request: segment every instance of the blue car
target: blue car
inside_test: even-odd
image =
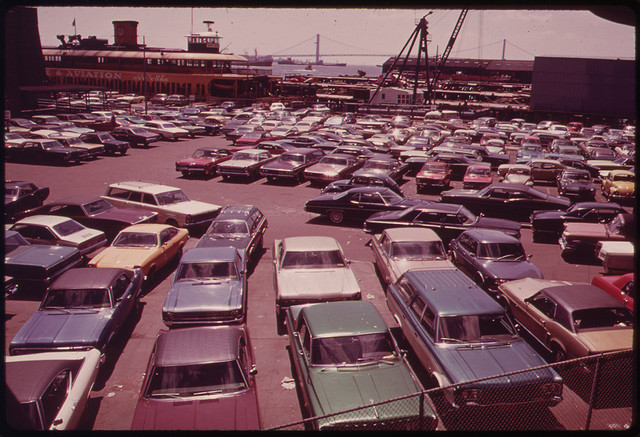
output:
[[[88,350],[94,347],[104,353],[106,347],[127,321],[132,313],[139,308],[139,298],[142,281],[142,271],[116,268],[78,268],[69,270],[59,277],[49,288],[39,308],[18,331],[9,346],[9,355],[17,355],[29,353],[72,350]]]

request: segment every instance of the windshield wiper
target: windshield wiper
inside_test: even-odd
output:
[[[67,314],[71,313],[70,312],[66,307],[52,306],[47,306],[43,308],[46,310],[57,310]]]
[[[195,396],[210,394],[216,394],[221,393],[224,391],[221,389],[216,389],[214,390],[208,390],[197,392],[193,392],[192,395]]]
[[[455,343],[464,343],[466,342],[460,339],[455,338],[441,337],[440,340],[443,341],[449,341]]]

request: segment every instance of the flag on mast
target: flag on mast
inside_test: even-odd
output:
[[[74,18],[72,25],[75,26],[76,26],[76,19]]]

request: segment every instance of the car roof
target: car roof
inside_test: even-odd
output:
[[[52,215],[48,215],[40,214],[38,215],[28,216],[16,222],[16,224],[27,224],[40,225],[51,226],[59,224],[64,222],[73,221],[73,220],[67,217]]]
[[[155,233],[159,233],[163,230],[167,228],[171,228],[174,226],[164,224],[156,223],[140,223],[142,224],[137,224],[129,226],[121,230],[121,232],[140,232]]]
[[[618,209],[622,207],[618,203],[610,202],[578,202],[572,205],[574,208],[578,208],[582,209],[587,208],[587,209],[600,208],[609,208]]]
[[[152,194],[162,193],[167,191],[171,191],[180,190],[180,188],[159,184],[153,182],[141,181],[123,181],[110,184],[109,187],[126,189],[135,190]]]
[[[258,208],[253,205],[227,205],[222,208],[217,216],[215,220],[230,219],[240,219],[245,220]]]
[[[498,230],[486,229],[471,229],[463,232],[476,240],[482,243],[520,243],[520,240],[504,232]]]
[[[180,259],[180,263],[202,262],[217,261],[235,261],[237,251],[236,247],[226,246],[220,247],[206,247],[192,248],[185,251]]]
[[[224,325],[226,326],[213,326],[186,328],[160,332],[156,338],[155,365],[161,367],[179,366],[232,361],[238,358],[238,351],[239,341],[243,334],[243,328],[239,326]]]
[[[89,195],[83,195],[79,196],[72,196],[59,199],[55,201],[50,202],[49,205],[60,205],[64,204],[81,205],[91,202],[101,200],[108,202],[108,200],[104,199],[99,196]]]
[[[395,228],[390,228],[383,231],[392,241],[441,241],[440,237],[432,229],[424,228],[399,227]]]
[[[488,295],[463,273],[456,269],[444,269],[440,270],[411,270],[403,274],[414,286],[421,297],[430,304],[434,311],[440,316],[472,315],[504,313],[503,307]]]
[[[120,268],[101,268],[85,267],[83,268],[75,268],[68,270],[58,277],[51,286],[52,289],[97,289],[109,287],[115,278],[128,271]]]
[[[25,181],[6,181],[5,183],[5,187],[17,187],[29,185],[36,185],[31,182]]]
[[[562,281],[562,285],[556,285],[541,289],[540,293],[545,294],[571,312],[578,310],[603,307],[617,307],[624,308],[624,305],[612,296],[603,290],[597,287],[587,283],[572,283],[568,284]]]
[[[340,250],[340,247],[336,239],[332,237],[320,236],[300,236],[296,237],[288,237],[283,239],[282,241],[287,251],[304,252],[314,250],[326,251],[333,250]]]
[[[54,377],[63,370],[68,369],[77,371],[82,363],[82,360],[74,359],[44,359],[42,360],[32,360],[16,362],[9,362],[5,363],[5,368],[6,384],[19,402],[24,403],[30,402],[38,399],[49,385]]]
[[[313,337],[331,337],[350,334],[363,334],[372,333],[385,332],[389,329],[383,319],[373,304],[367,301],[337,301],[331,302],[304,306],[301,311],[304,315],[310,332]]]

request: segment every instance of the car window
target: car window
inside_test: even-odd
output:
[[[365,362],[385,360],[393,358],[394,350],[389,333],[387,331],[367,334],[314,338],[312,342],[312,364],[321,365],[326,365],[337,364],[341,365],[358,364]]]
[[[340,251],[336,250],[326,250],[322,251],[289,251],[284,254],[281,266],[283,268],[327,268],[344,267],[346,263]]]
[[[142,194],[143,193],[131,191],[128,197],[129,202],[130,201],[135,202],[141,202]]]
[[[160,244],[163,245],[167,243],[171,238],[171,237],[167,229],[164,230],[160,232]]]
[[[423,300],[419,297],[417,297],[412,303],[410,306],[411,310],[418,320],[420,321],[425,308],[425,304]]]
[[[300,331],[300,337],[302,345],[305,355],[309,358],[311,347],[311,336],[306,324],[306,320],[305,321],[303,317],[300,327],[299,333]]]
[[[142,197],[142,202],[146,204],[153,205],[157,205],[157,203],[155,198],[152,194],[145,193]]]
[[[45,429],[48,429],[57,415],[64,402],[67,397],[70,388],[71,376],[71,372],[69,369],[65,369],[55,376],[52,381],[43,394],[41,400],[45,423]]]
[[[122,297],[129,286],[131,282],[128,276],[123,274],[116,280],[112,287],[112,290],[114,301]]]
[[[383,235],[380,241],[380,245],[382,249],[383,253],[390,255],[391,251],[391,242],[387,235]]]
[[[425,223],[440,223],[442,220],[444,216],[445,215],[440,213],[434,212],[422,212],[418,214],[414,220],[414,222]]]
[[[399,292],[401,298],[403,298],[407,302],[415,292],[415,290],[413,286],[405,277],[401,277],[396,287]]]
[[[127,199],[129,195],[129,190],[119,189],[121,188],[110,188],[107,193],[107,196],[125,199]]]
[[[52,232],[47,229],[43,227],[27,225],[19,225],[13,228],[13,229],[19,232],[23,237],[28,238],[46,240],[52,240],[56,239]]]
[[[547,316],[548,318],[552,319],[555,317],[556,309],[556,303],[550,299],[544,296],[539,296],[531,299],[530,301],[531,305]]]

